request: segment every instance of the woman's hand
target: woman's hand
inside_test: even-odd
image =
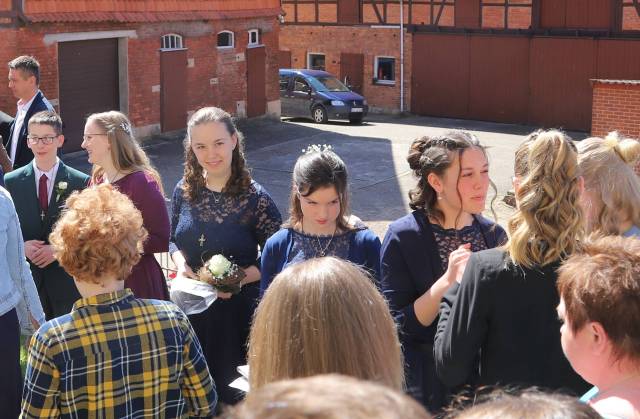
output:
[[[456,282],[460,283],[469,257],[471,255],[470,244],[467,243],[460,246],[449,255],[448,266],[447,271],[421,296],[414,302],[414,310],[417,320],[424,326],[430,326],[437,316],[440,302],[447,291]]]
[[[460,246],[449,255],[448,267],[445,276],[451,286],[455,282],[460,283],[469,258],[471,254],[471,243],[465,243]]]
[[[187,264],[185,260],[184,262],[178,265],[177,266],[177,276],[187,277],[188,278],[197,279],[197,275],[196,275],[188,264]]]
[[[197,275],[193,271],[189,265],[187,264],[186,260],[180,251],[177,251],[170,255],[176,267],[177,271],[176,276],[181,276],[194,279],[197,279]]]

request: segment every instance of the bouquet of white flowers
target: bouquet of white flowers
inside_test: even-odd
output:
[[[218,254],[210,258],[197,273],[198,279],[203,282],[207,283],[220,292],[235,294],[239,292],[241,288],[241,282],[246,276],[245,272],[236,264],[228,260],[225,256]]]

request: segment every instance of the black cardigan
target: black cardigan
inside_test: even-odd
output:
[[[451,288],[442,301],[434,348],[437,374],[446,385],[453,386],[462,384],[483,385],[536,386],[553,390],[564,389],[580,395],[590,387],[574,372],[562,351],[560,339],[560,324],[556,311],[559,300],[556,284],[558,263],[553,263],[537,269],[528,269],[517,266],[511,261],[506,251],[499,249],[490,249],[471,255],[460,285]],[[474,364],[480,351],[480,375],[473,379]]]

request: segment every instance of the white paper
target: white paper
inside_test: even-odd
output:
[[[171,300],[182,309],[185,314],[189,315],[201,313],[207,309],[217,298],[217,293],[215,289],[206,283],[190,278],[179,276],[171,281],[170,294]]]

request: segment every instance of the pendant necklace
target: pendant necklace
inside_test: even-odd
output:
[[[314,236],[317,243],[319,251],[319,255],[320,257],[324,257],[333,240],[337,227],[332,234],[327,244],[324,248],[325,249],[322,248],[320,240],[318,236]]]
[[[338,227],[337,228],[337,224],[334,230],[335,231],[333,231],[329,240],[324,248],[323,248],[318,235],[316,235],[310,234],[310,235],[315,242],[317,246],[317,250],[316,257],[322,257],[326,256],[326,252],[327,252],[333,240]],[[302,222],[301,224],[302,231],[304,234],[304,229],[302,226]]]

